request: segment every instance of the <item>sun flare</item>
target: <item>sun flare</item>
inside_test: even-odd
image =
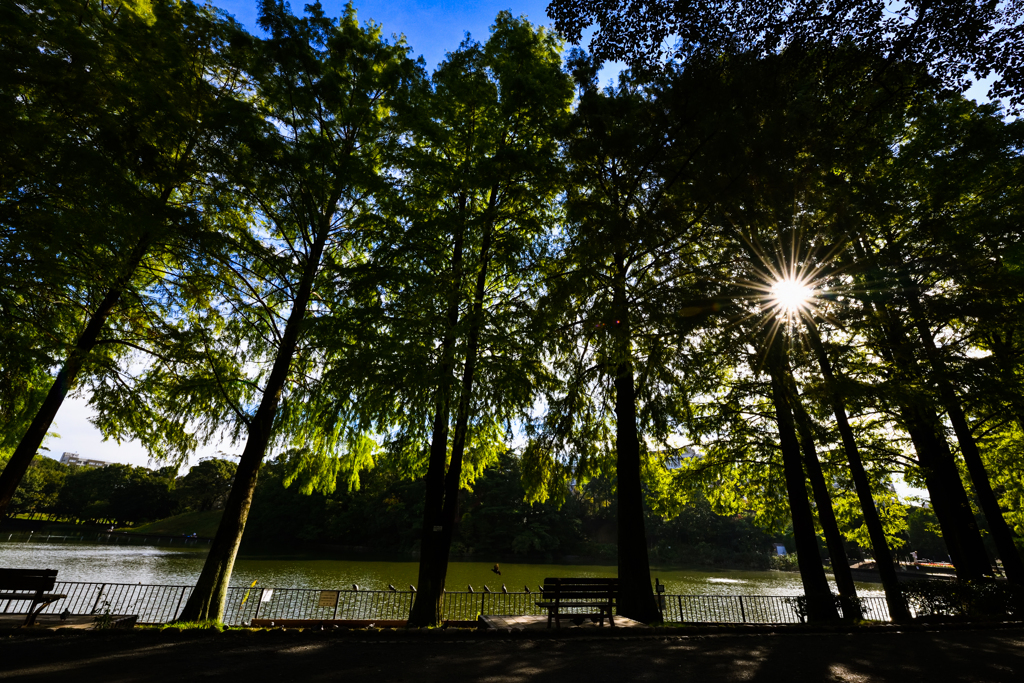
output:
[[[814,295],[812,290],[805,281],[790,279],[786,279],[775,282],[771,288],[771,297],[775,306],[781,311],[788,314],[793,314],[808,307]]]

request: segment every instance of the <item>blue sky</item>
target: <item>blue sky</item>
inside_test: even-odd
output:
[[[443,59],[446,52],[455,50],[468,32],[477,40],[485,40],[489,33],[489,28],[500,11],[508,10],[517,16],[526,15],[532,23],[550,26],[554,24],[544,12],[549,0],[485,0],[467,1],[407,0],[400,2],[377,0],[361,0],[354,3],[360,23],[371,20],[380,25],[385,35],[404,35],[415,56],[422,55],[430,71]],[[217,0],[212,4],[225,10],[250,31],[257,32],[257,2],[253,0]],[[333,17],[341,16],[346,3],[339,0],[326,0],[321,3],[326,14]],[[301,14],[306,3],[301,1],[290,3],[293,13]]]

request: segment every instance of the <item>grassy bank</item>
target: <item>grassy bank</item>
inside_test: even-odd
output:
[[[178,515],[130,528],[124,528],[118,530],[132,533],[168,536],[196,535],[205,538],[212,538],[216,532],[222,516],[221,510],[202,512],[191,512]]]

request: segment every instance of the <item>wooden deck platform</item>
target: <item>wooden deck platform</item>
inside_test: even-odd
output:
[[[486,628],[497,629],[515,629],[546,630],[548,618],[546,615],[483,615],[478,618],[486,624]],[[589,618],[584,618],[578,625],[572,621],[571,616],[563,616],[560,629],[595,628],[614,629],[623,628],[648,628],[645,624],[620,616],[615,616],[615,627],[610,626],[606,618],[603,626]],[[558,627],[552,622],[551,629],[555,631]]]
[[[51,630],[61,628],[84,629],[94,629],[96,625],[96,615],[72,615],[62,622],[58,614],[40,614],[33,625],[26,628],[35,629],[47,629]],[[0,614],[0,629],[22,628],[27,615],[23,614]],[[111,615],[111,628],[124,629],[133,628],[138,618],[138,615]]]

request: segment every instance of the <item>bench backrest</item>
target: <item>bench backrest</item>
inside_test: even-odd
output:
[[[597,599],[615,601],[619,587],[619,579],[615,578],[545,578],[542,590],[546,599],[570,600]]]
[[[58,570],[46,569],[16,569],[0,568],[0,589],[11,590],[28,590],[47,591],[52,589],[56,582]]]

